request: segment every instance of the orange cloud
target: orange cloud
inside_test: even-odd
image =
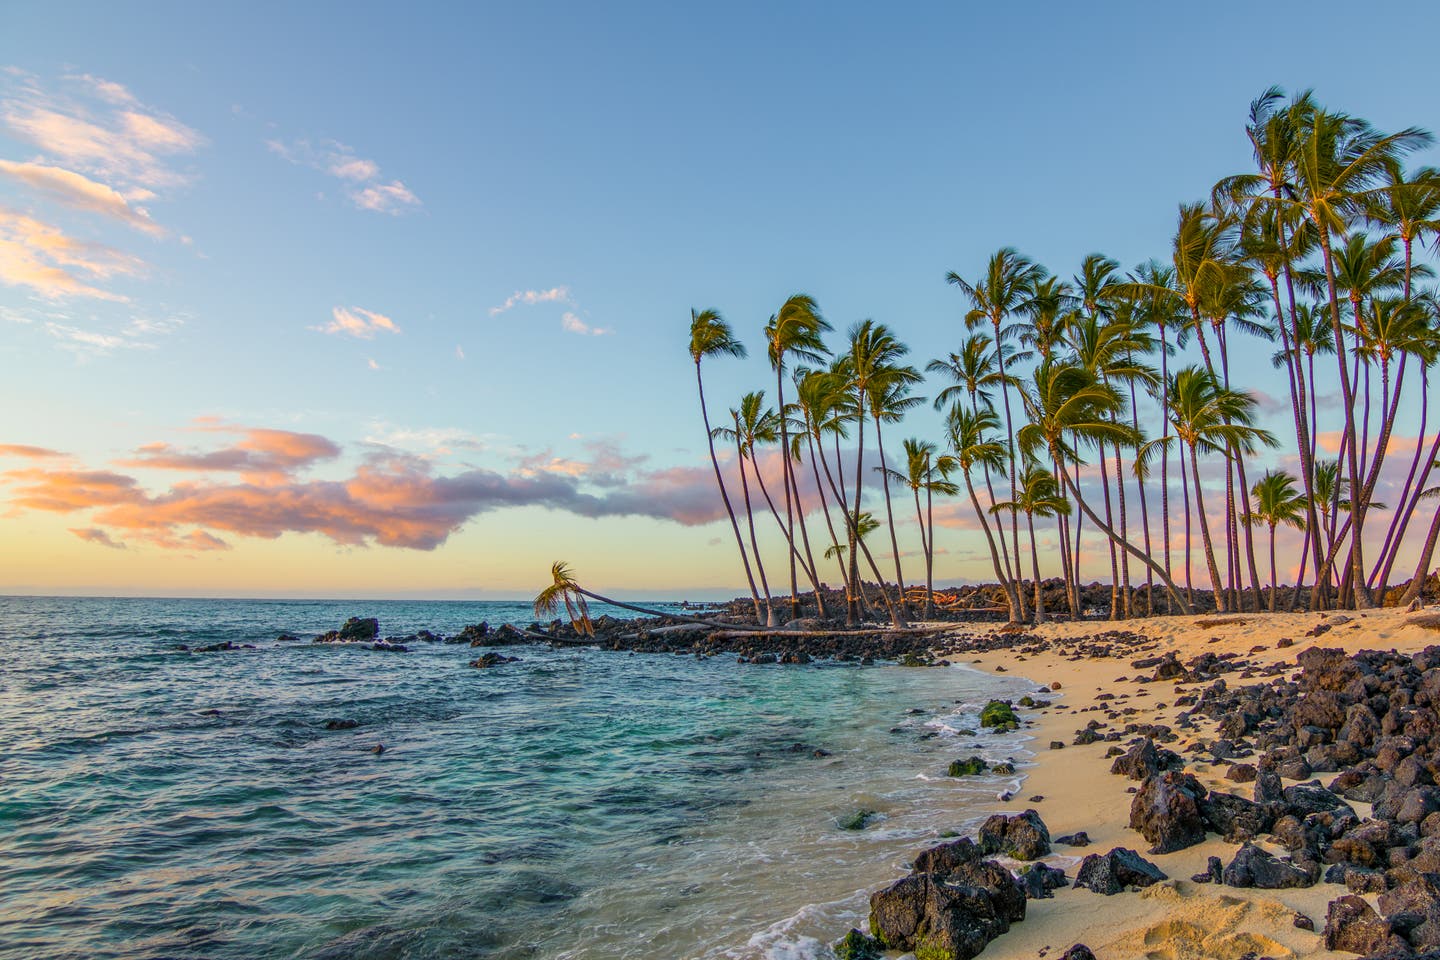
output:
[[[135,457],[117,462],[117,466],[188,471],[233,472],[256,479],[279,478],[319,462],[337,458],[342,453],[338,446],[323,436],[264,428],[211,427],[207,429],[223,432],[244,432],[245,438],[229,447],[206,452],[184,452],[166,443],[147,444],[137,449]]]
[[[11,286],[26,287],[48,300],[75,296],[123,302],[129,298],[93,285],[90,281],[121,275],[135,276],[143,273],[145,265],[139,258],[100,244],[77,240],[67,235],[59,228],[0,206],[0,281]]]
[[[153,236],[160,236],[165,233],[164,229],[152,221],[148,212],[142,208],[132,207],[125,197],[113,188],[66,169],[35,163],[19,163],[0,159],[0,174],[10,178],[70,206],[117,220]]]
[[[329,324],[310,328],[326,334],[342,334],[361,339],[372,339],[378,331],[399,334],[400,330],[390,317],[358,307],[351,308],[337,306],[332,309],[332,320]]]
[[[68,456],[64,453],[46,448],[35,446],[19,444],[0,444],[0,456],[7,456],[32,459],[61,458]]]

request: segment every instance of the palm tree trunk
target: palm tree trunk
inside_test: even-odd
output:
[[[1183,507],[1185,519],[1185,549],[1184,554],[1185,560],[1187,596],[1192,604],[1194,603],[1192,542],[1193,538],[1192,527],[1192,513],[1190,504],[1188,472],[1184,470],[1184,462],[1182,457],[1181,470]]]
[[[820,582],[818,578],[818,571],[809,540],[804,508],[798,487],[795,470],[792,465],[789,471],[791,490],[794,500],[797,524],[800,530],[806,560],[805,571],[812,584],[816,603],[817,617],[824,619],[827,615]],[[788,458],[791,451],[787,447],[782,453]]]
[[[963,469],[967,490],[986,539],[992,561],[992,566],[1006,596],[1010,622],[1021,623],[1018,599],[1014,582],[1006,578],[1001,569],[999,552],[986,517],[986,511],[981,507],[968,471]],[[1003,525],[997,520],[1000,535],[1003,539]]]
[[[737,459],[741,477],[743,495],[752,550],[765,598],[766,615],[765,620],[767,626],[777,626],[778,622],[759,549],[753,517],[753,510],[745,471],[746,458],[740,442],[739,422],[738,417],[735,422]]]
[[[1035,533],[1033,512],[1027,512],[1027,523],[1031,547],[1032,573],[1034,581],[1034,621],[1037,626],[1045,622],[1043,590],[1038,561],[1038,550]]]
[[[1278,580],[1275,546],[1275,523],[1269,523],[1269,551],[1271,574],[1271,588],[1269,602],[1269,611],[1274,614],[1277,610]]]
[[[776,505],[769,493],[758,465],[754,464],[756,477],[762,493],[782,535],[786,539],[792,564],[803,568],[808,577],[810,573],[809,568],[804,568],[805,560],[800,554],[793,541],[789,536],[784,520],[780,515]],[[782,483],[784,480],[783,469],[782,471]],[[792,593],[792,600],[796,596]],[[795,608],[793,602],[792,612]]]
[[[1162,423],[1161,468],[1162,525],[1164,558],[1164,568],[1168,577],[1172,570],[1171,532],[1169,504],[1168,469],[1169,434],[1168,393],[1168,346],[1166,338],[1166,325],[1160,322],[1159,326],[1161,345],[1160,355],[1161,365],[1161,419]],[[1173,613],[1167,594],[1167,614]]]
[[[1196,489],[1196,509],[1202,534],[1202,540],[1206,561],[1217,603],[1217,612],[1227,612],[1219,606],[1223,587],[1215,557],[1199,479],[1198,458],[1195,444],[1189,444],[1193,479]]]
[[[843,557],[839,551],[840,544],[834,528],[828,500],[825,494],[825,488],[822,484],[817,459],[823,463],[827,477],[830,473],[828,463],[824,463],[823,444],[816,441],[814,433],[807,431],[807,443],[810,448],[812,472],[820,498],[827,529],[836,554],[836,558],[848,600],[850,585]],[[841,510],[844,511],[844,501],[840,500]],[[831,482],[833,494],[833,479]]]
[[[926,572],[926,600],[922,609],[922,619],[928,619],[932,608],[931,567],[927,534],[927,529],[918,494],[919,488],[915,487],[912,491],[914,497],[921,540],[923,557],[925,562]]]
[[[790,590],[791,620],[799,619],[801,614],[796,567],[801,558],[794,544],[794,506],[792,502],[790,485],[791,473],[786,412],[783,387],[784,383],[783,370],[783,352],[776,363],[777,390],[777,407],[779,415],[782,462],[782,473],[785,486],[786,520],[784,531],[791,553],[789,569],[790,579]]]
[[[909,610],[905,590],[905,583],[901,569],[900,554],[896,532],[889,485],[889,475],[883,441],[880,417],[877,412],[874,416],[877,438],[877,443],[881,464],[882,487],[884,495],[887,519],[893,553],[900,607],[903,615],[908,618]]]
[[[1114,444],[1114,460],[1117,494],[1117,504],[1120,523],[1119,531],[1123,540],[1128,538],[1128,519],[1126,506],[1125,485],[1122,469],[1121,451],[1119,444]],[[1130,582],[1130,559],[1128,553],[1121,552],[1120,556],[1121,564],[1123,619],[1130,619],[1133,615]],[[1147,545],[1146,554],[1150,552]]]
[[[1109,619],[1113,621],[1120,619],[1120,580],[1117,550],[1113,540],[1108,543],[1111,575],[1111,595]],[[1114,527],[1107,461],[1104,445],[1098,447],[1105,519],[1108,526]]]
[[[1064,480],[1071,488],[1071,494],[1083,513],[1090,518],[1097,528],[1118,545],[1155,571],[1185,613],[1191,613],[1190,605],[1183,598],[1175,585],[1154,560],[1136,547],[1119,537],[1119,534],[1102,521],[1083,498],[1078,486],[1072,483],[1067,472]],[[1059,461],[1059,452],[1052,448],[1051,455],[1053,459]]]
[[[1407,607],[1421,597],[1432,557],[1440,531],[1440,508],[1437,508],[1421,550],[1414,575],[1409,586],[1398,603],[1402,607]]]
[[[1372,604],[1364,583],[1363,533],[1367,504],[1357,495],[1360,488],[1360,473],[1357,452],[1355,448],[1356,432],[1354,409],[1355,399],[1345,355],[1344,332],[1341,324],[1333,259],[1328,226],[1322,226],[1318,231],[1328,290],[1332,329],[1334,335],[1338,369],[1340,374],[1345,422],[1345,436],[1351,441],[1348,460],[1354,534],[1352,538],[1351,569],[1354,573],[1355,608],[1368,608]],[[1320,225],[1323,221],[1312,216],[1312,221]]]
[[[1009,379],[1006,369],[1002,338],[1002,329],[1000,316],[992,317],[995,334],[995,346],[1007,431],[1007,453],[1009,469],[1010,491],[1010,502],[1015,502],[1017,498],[1017,459],[1012,415],[1009,397]],[[1015,561],[1014,575],[1019,578],[1019,542],[1018,517],[1012,511],[1011,544]],[[1016,590],[1023,622],[1026,613],[1023,593]],[[1003,529],[1001,535],[1003,541]]]
[[[718,488],[735,537],[753,601],[757,623],[763,622],[764,616],[750,563],[734,510],[730,501],[719,465],[705,399],[700,361],[696,360],[697,385],[710,457]]]
[[[1002,530],[999,540],[1005,580],[1019,579],[1019,558],[1017,554],[1012,567],[1009,549]],[[982,465],[985,486],[992,505],[1000,500],[995,496],[990,468],[988,463]],[[972,412],[979,417],[978,392],[970,391],[970,396]]]
[[[864,438],[865,426],[864,416],[865,408],[865,399],[864,390],[860,388],[857,392],[856,423],[858,436],[857,441],[857,462],[855,475],[854,506],[847,516],[848,542],[849,552],[848,556],[852,580],[859,584],[858,545],[859,540],[858,531],[863,483]],[[847,623],[851,622],[859,611],[847,611]],[[883,591],[883,579],[881,585]]]
[[[925,548],[926,556],[926,604],[924,615],[927,620],[933,617],[934,607],[933,566],[935,531],[933,516],[933,480],[927,472],[927,491],[926,504],[928,537]]]

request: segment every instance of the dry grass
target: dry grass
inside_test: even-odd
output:
[[[1213,618],[1211,619],[1203,619],[1195,621],[1195,626],[1201,629],[1211,629],[1224,626],[1236,626],[1245,624],[1247,621],[1243,618]]]

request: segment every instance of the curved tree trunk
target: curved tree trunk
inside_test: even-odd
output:
[[[909,610],[905,592],[905,584],[901,568],[900,554],[896,532],[889,485],[889,474],[883,442],[880,416],[875,412],[874,417],[877,436],[877,443],[881,464],[882,487],[884,495],[887,519],[894,558],[900,609],[905,617],[909,617]]]
[[[749,559],[732,505],[719,467],[704,394],[700,363],[697,359],[696,365],[697,386],[710,456],[718,488],[737,543],[749,588],[752,595],[757,623],[763,623],[765,617]]]
[[[1196,489],[1196,509],[1202,534],[1202,542],[1208,569],[1217,603],[1217,612],[1224,613],[1228,609],[1221,606],[1224,588],[1214,554],[1213,545],[1205,510],[1198,469],[1198,458],[1195,445],[1190,443],[1190,455],[1193,481]]]
[[[1011,622],[1021,622],[1018,599],[1015,594],[1014,582],[1006,579],[1002,572],[998,550],[983,509],[980,504],[968,471],[963,469],[967,490],[986,539],[992,561],[992,566],[1006,596],[1009,609],[1009,618]],[[997,527],[1000,527],[999,533],[1003,538],[1003,526],[997,520]]]
[[[739,418],[735,420],[737,458],[741,477],[743,494],[751,543],[756,569],[759,575],[765,598],[766,615],[765,620],[767,626],[778,626],[778,621],[760,553],[753,517],[753,510],[746,475],[746,459],[739,437]]]

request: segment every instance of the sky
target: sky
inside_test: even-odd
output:
[[[543,584],[553,559],[569,559],[586,585],[627,597],[731,597],[744,583],[714,490],[686,344],[691,308],[718,308],[752,350],[750,360],[706,363],[712,416],[750,389],[773,386],[759,331],[790,293],[812,294],[838,333],[867,316],[893,326],[920,364],[957,346],[966,304],[945,273],[977,275],[991,252],[1010,244],[1064,276],[1096,249],[1128,266],[1167,253],[1177,206],[1251,163],[1243,128],[1248,101],[1274,83],[1389,128],[1440,127],[1428,57],[1346,50],[1353,37],[1433,37],[1440,10],[1422,2],[1384,8],[1404,29],[1341,31],[1355,8],[1318,3],[1297,19],[1278,5],[868,4],[116,4],[9,1],[0,12],[0,593],[143,595],[526,597]],[[957,509],[938,537],[937,580],[989,577],[982,541]],[[1274,400],[1285,391],[1260,350],[1237,359],[1237,380]],[[894,433],[938,437],[938,418],[925,409]],[[1285,408],[1261,403],[1281,431]],[[919,545],[907,513],[900,536]]]

